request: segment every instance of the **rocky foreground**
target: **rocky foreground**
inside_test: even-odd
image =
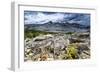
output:
[[[24,53],[25,51],[24,57],[24,61],[45,61],[58,60],[62,60],[77,59],[89,59],[90,57],[90,33],[88,32],[82,32],[80,33],[66,34],[62,33],[54,34],[44,34],[46,35],[40,34],[40,35],[33,38],[25,38],[25,39],[24,42],[25,40],[24,46],[25,44],[24,48],[25,46]]]

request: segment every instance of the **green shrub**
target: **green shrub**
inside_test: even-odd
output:
[[[73,32],[67,32],[66,35],[68,34],[71,35],[75,33]]]
[[[48,34],[55,34],[55,32],[48,32],[37,30],[32,29],[32,30],[25,29],[24,32],[25,38],[33,38],[41,34],[45,35]]]
[[[78,50],[76,48],[77,46],[73,44],[71,45],[69,45],[66,53],[66,58],[69,59],[77,59],[78,57]]]

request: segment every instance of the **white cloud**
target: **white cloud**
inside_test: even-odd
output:
[[[35,14],[31,14],[25,15],[25,18],[28,20],[25,20],[25,24],[33,24],[38,23],[36,24],[42,23],[40,24],[45,23],[49,21],[55,22],[63,20],[65,16],[64,15],[64,14],[59,13],[51,14],[47,14],[39,12],[40,13]]]
[[[72,23],[78,23],[84,25],[90,25],[90,15],[86,14],[81,14],[71,13],[67,14],[69,13],[64,14],[66,13],[51,13],[45,12],[47,13],[39,12],[29,12],[31,11],[25,13],[25,20],[26,18],[25,22],[24,20],[25,24],[43,24],[50,21],[54,22],[58,22],[62,21]]]

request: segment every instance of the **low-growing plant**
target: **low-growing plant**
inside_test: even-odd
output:
[[[25,38],[33,38],[40,35],[40,34],[44,35],[49,34],[55,34],[55,32],[49,32],[37,30],[32,29],[32,30],[25,29],[24,32]]]
[[[72,45],[69,45],[67,50],[66,53],[66,58],[69,59],[77,59],[78,57],[78,50],[76,48],[78,47],[74,44],[70,44]]]
[[[65,34],[67,34],[71,35],[75,33],[73,32],[68,32]]]

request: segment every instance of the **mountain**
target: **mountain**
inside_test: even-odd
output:
[[[90,26],[88,25],[82,25],[78,23],[74,23],[64,22],[55,22],[49,21],[49,22],[42,24],[25,24],[25,28],[29,29],[30,30],[35,29],[33,30],[38,30],[52,32],[80,32],[89,31],[90,30]]]

